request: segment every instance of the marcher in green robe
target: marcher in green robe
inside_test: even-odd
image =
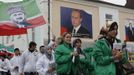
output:
[[[116,22],[113,22],[108,29],[106,36],[106,37],[100,39],[96,41],[93,48],[94,50],[93,49],[94,54],[93,55],[96,63],[95,68],[95,75],[124,75],[123,70],[121,67],[121,65],[127,62],[126,57],[125,59],[125,55],[121,54],[123,53],[121,52],[117,49],[113,49],[113,43],[116,42],[120,42],[120,41],[116,39],[117,32],[118,26]],[[119,62],[116,62],[117,61]]]
[[[87,48],[86,47],[83,51],[83,52],[85,55],[84,64],[83,69],[84,67],[84,72],[85,74],[83,75],[95,75],[94,70],[94,68],[95,64],[93,63],[95,63],[93,57],[93,48],[91,47]]]
[[[77,63],[78,65],[77,60],[78,62],[77,58],[75,61],[76,61],[75,65],[72,61],[73,56],[78,56],[78,53],[76,52],[74,52],[73,47],[71,45],[71,37],[72,37],[70,33],[64,33],[62,39],[63,39],[62,43],[57,46],[55,50],[55,55],[56,59],[55,57],[57,65],[57,70],[56,68],[57,72],[57,75],[77,75]]]

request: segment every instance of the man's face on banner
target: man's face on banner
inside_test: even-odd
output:
[[[71,15],[72,26],[73,25],[75,27],[79,26],[81,23],[82,19],[80,15],[80,12],[76,11],[73,11]]]
[[[25,14],[22,12],[16,12],[12,14],[11,14],[10,18],[13,22],[18,23],[23,22],[25,18]]]

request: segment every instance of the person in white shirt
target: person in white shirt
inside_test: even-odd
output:
[[[45,50],[45,54],[42,56],[44,57],[42,57],[37,61],[36,65],[36,69],[39,74],[40,75],[56,75],[56,69],[55,71],[56,65],[54,57],[54,54],[53,54],[51,46],[47,46]]]
[[[42,47],[41,45],[39,49],[40,51],[38,55],[38,59],[42,57],[44,55],[45,51],[44,48],[45,50],[45,46],[42,45]]]
[[[20,62],[21,60],[20,64],[20,68],[19,69],[20,75],[37,75],[36,68],[35,64],[36,64],[38,57],[38,52],[36,50],[36,46],[37,44],[36,43],[32,41],[32,42],[29,43],[29,46],[28,50],[26,50],[22,53],[21,58]]]
[[[11,64],[10,69],[11,75],[19,75],[19,71],[20,59],[20,52],[19,48],[15,48],[14,51],[15,54],[13,58],[11,58],[10,63]]]
[[[3,75],[9,75],[10,74],[9,69],[10,71],[10,63],[8,59],[7,60],[6,55],[5,55],[1,57],[0,64],[0,74]]]

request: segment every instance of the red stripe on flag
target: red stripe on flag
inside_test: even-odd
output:
[[[27,20],[27,22],[31,25],[26,27],[24,28],[30,28],[42,25],[46,24],[46,21],[45,21],[43,16],[39,16],[37,17],[36,17],[32,19]],[[9,21],[9,22],[0,23],[0,28],[7,29],[17,28],[15,27],[17,26],[13,23]],[[9,28],[9,26],[10,26],[10,27]]]
[[[43,16],[41,16],[28,20],[28,23],[32,24],[30,25],[32,26],[28,26],[24,28],[17,28],[15,24],[10,22],[0,23],[0,36],[4,36],[13,35],[26,34],[27,32],[27,28],[30,28],[42,25],[46,24],[45,20],[44,20]]]
[[[26,34],[27,32],[27,30],[23,28],[17,29],[18,28],[11,30],[5,29],[1,29],[0,27],[0,36],[8,36],[13,35]]]
[[[31,26],[26,27],[28,28],[34,27],[46,24],[46,21],[45,21],[43,16],[41,16],[28,20],[28,23],[32,24],[31,25]]]
[[[12,26],[7,25],[4,25],[0,26],[0,36],[6,36],[13,35],[26,34],[27,32],[28,31],[24,28],[16,28]]]

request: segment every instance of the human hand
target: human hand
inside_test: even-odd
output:
[[[23,75],[23,73],[20,73],[20,75]]]
[[[114,57],[119,50],[117,49],[113,49],[112,52],[112,54]]]
[[[49,74],[50,73],[53,72],[55,69],[51,67],[48,69]]]
[[[75,51],[71,54],[74,56],[78,56],[79,55],[77,51]]]
[[[123,55],[122,52],[118,51],[117,52],[115,56],[114,54],[114,58],[118,60],[121,60]]]

